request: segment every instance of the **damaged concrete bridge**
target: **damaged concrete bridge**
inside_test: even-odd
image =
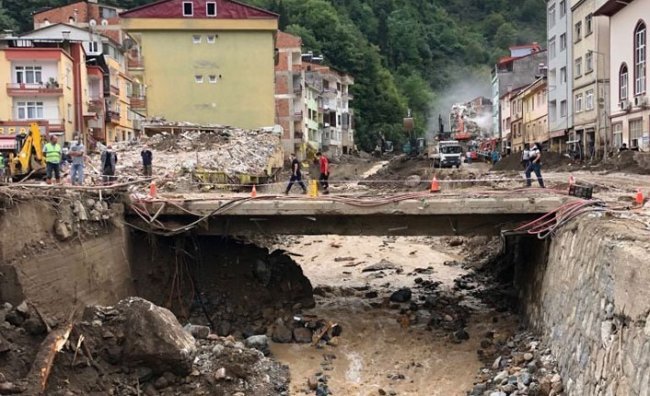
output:
[[[260,196],[254,198],[241,195],[229,195],[160,197],[156,199],[140,199],[132,196],[126,219],[132,226],[171,235],[193,230],[202,235],[238,235],[243,236],[257,234],[314,235],[334,234],[343,235],[495,235],[515,224],[535,219],[542,215],[556,210],[574,199],[560,194],[521,191],[520,193],[473,195],[439,195],[420,193],[384,197],[380,196],[361,198],[357,197],[333,196],[310,197]]]

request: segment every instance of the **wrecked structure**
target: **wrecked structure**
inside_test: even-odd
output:
[[[459,103],[452,105],[449,119],[453,140],[470,140],[480,138],[490,137],[492,133],[491,117],[492,111],[492,102],[488,99],[484,97],[478,97],[466,103]]]

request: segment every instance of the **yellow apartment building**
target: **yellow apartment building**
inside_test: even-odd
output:
[[[547,91],[547,87],[546,78],[540,78],[521,91],[523,111],[523,143],[545,143],[549,141],[548,118]]]
[[[163,117],[169,121],[187,121],[199,123],[217,123],[247,128],[270,126],[275,124],[275,99],[274,75],[275,36],[278,26],[277,15],[261,9],[230,0],[168,0],[156,2],[129,10],[120,15],[124,29],[135,42],[127,60],[129,71],[137,85],[133,87],[135,95],[134,107],[148,117]]]

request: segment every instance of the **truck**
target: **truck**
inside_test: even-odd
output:
[[[429,151],[429,156],[433,161],[433,165],[435,168],[450,167],[456,166],[458,169],[461,165],[461,156],[463,152],[463,148],[459,142],[455,140],[450,140],[446,141],[440,141],[435,145],[432,146]]]

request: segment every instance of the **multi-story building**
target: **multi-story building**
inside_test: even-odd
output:
[[[63,23],[79,27],[99,33],[122,45],[123,36],[121,29],[119,14],[125,9],[103,4],[98,4],[97,0],[85,0],[54,8],[48,8],[36,11],[33,15],[33,19],[34,29],[37,30],[52,24]]]
[[[297,154],[299,159],[303,159],[305,155],[304,143],[308,140],[303,127],[303,122],[308,116],[303,109],[303,103],[305,99],[304,72],[302,68],[302,55],[301,51],[302,41],[299,37],[278,31],[276,39],[277,57],[275,68],[275,123],[281,126],[283,130],[283,145],[286,154],[293,153]]]
[[[500,143],[503,138],[502,123],[502,112],[499,105],[501,96],[515,87],[524,86],[531,83],[537,79],[541,74],[545,73],[547,61],[546,51],[541,48],[536,42],[530,45],[514,46],[510,48],[510,56],[500,59],[492,71],[492,101],[493,105],[492,122],[492,133],[494,137],[499,138]]]
[[[544,144],[549,142],[550,138],[548,126],[547,83],[546,77],[541,77],[521,91],[523,111],[523,143],[530,143],[528,144],[539,143]]]
[[[510,95],[511,125],[510,123],[511,135],[510,145],[512,153],[518,153],[524,150],[524,141],[523,110],[523,89],[519,89],[511,91]]]
[[[604,104],[609,91],[609,19],[602,17],[593,17],[600,0],[572,0],[573,64],[573,84],[572,93],[574,108],[573,121],[574,129],[572,141],[579,141],[581,157],[585,159],[602,158],[602,153],[598,155],[604,147],[607,139],[609,127],[609,121],[605,114]]]
[[[554,150],[562,151],[563,143],[571,133],[573,126],[573,45],[572,10],[568,0],[547,0],[547,31],[548,43],[547,47],[548,57],[548,117],[550,136],[553,142],[552,146]]]
[[[618,148],[624,143],[629,147],[645,151],[650,151],[650,99],[648,95],[648,25],[650,21],[650,2],[643,0],[620,1],[610,0],[604,3],[595,13],[598,17],[609,17],[609,40],[610,45],[609,72],[611,84],[611,94],[606,101],[613,131],[613,148]]]
[[[0,127],[5,138],[9,138],[34,121],[38,123],[49,133],[59,135],[68,140],[77,132],[84,130],[84,110],[81,104],[85,101],[86,85],[85,53],[81,43],[65,37],[50,39],[45,43],[38,39],[8,37],[0,41],[0,85],[3,89],[0,93]]]
[[[139,83],[134,90],[146,117],[162,117],[171,121],[187,121],[204,124],[217,123],[247,128],[274,126],[275,116],[274,55],[278,16],[270,12],[232,0],[165,0],[137,7],[120,14],[123,29],[135,42],[132,55],[128,62],[130,72]]]
[[[21,39],[26,39],[44,43],[64,37],[68,40],[82,44],[86,57],[86,62],[76,65],[81,76],[82,85],[81,100],[75,102],[75,111],[84,115],[84,126],[83,131],[96,140],[110,142],[130,139],[135,136],[133,125],[133,116],[130,110],[130,102],[131,80],[126,73],[126,67],[124,53],[120,45],[111,39],[93,31],[65,24],[51,24],[42,28],[20,36]],[[101,82],[102,90],[97,88]],[[88,69],[88,63],[93,67]],[[100,80],[99,69],[102,74]]]
[[[352,124],[352,111],[349,105],[349,101],[353,99],[349,91],[349,87],[354,83],[352,77],[330,67],[324,66],[314,67],[313,65],[312,69],[316,69],[320,75],[322,82],[321,102],[322,104],[322,126],[321,130],[322,144],[322,149],[329,152],[333,155],[337,155],[349,152],[353,147],[354,143],[354,134]]]

